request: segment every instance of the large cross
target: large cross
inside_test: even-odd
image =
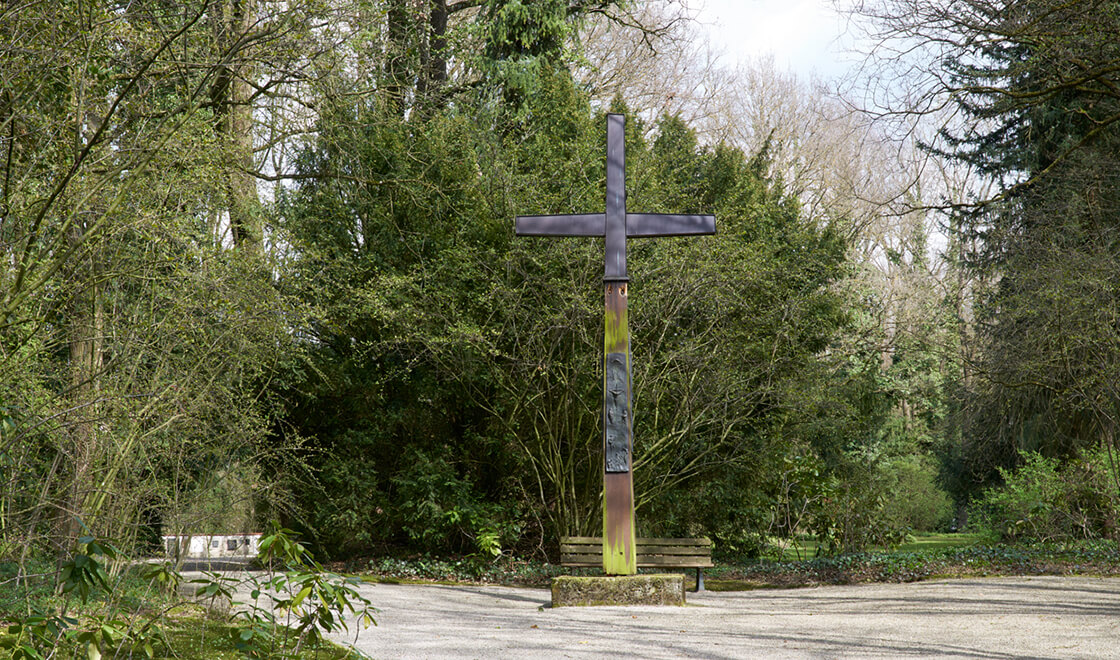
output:
[[[690,215],[627,213],[625,201],[625,165],[624,116],[619,114],[607,114],[606,213],[520,216],[516,217],[516,234],[520,236],[605,236],[605,328],[603,384],[604,502],[603,569],[607,575],[628,575],[636,573],[636,543],[632,468],[632,451],[631,358],[627,314],[626,237],[653,237],[715,233],[715,218],[711,215]]]

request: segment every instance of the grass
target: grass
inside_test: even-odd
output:
[[[913,540],[902,544],[897,550],[901,552],[915,552],[919,551],[969,547],[981,544],[988,539],[987,535],[976,533],[972,534],[962,533],[925,533],[913,535]]]
[[[236,648],[236,640],[244,627],[232,624],[228,619],[215,617],[197,605],[189,605],[182,608],[166,621],[159,635],[152,640],[153,659],[158,660],[238,660],[246,656]],[[272,650],[265,653],[263,657],[282,657],[303,660],[356,660],[359,656],[341,647],[329,643],[317,644],[306,644],[295,654],[296,640],[289,639],[282,643],[278,642]],[[141,649],[111,647],[105,644],[101,649],[105,659],[146,658]],[[72,648],[69,655],[64,654],[60,657],[86,657],[79,644],[69,643]],[[14,636],[0,631],[0,652],[4,649],[6,641],[14,641]]]
[[[244,627],[231,625],[227,620],[213,617],[203,612],[197,612],[180,619],[168,630],[167,639],[170,644],[155,655],[156,659],[205,660],[235,660],[246,657],[236,649],[235,640]],[[304,660],[347,660],[357,658],[356,654],[330,643],[304,645],[298,655],[294,655],[296,645],[294,640],[289,639],[286,643],[280,644],[266,657],[294,657]]]

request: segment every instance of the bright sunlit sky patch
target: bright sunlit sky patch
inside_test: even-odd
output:
[[[792,70],[805,80],[812,74],[825,79],[835,78],[844,74],[854,57],[845,50],[850,47],[851,39],[845,32],[846,20],[837,11],[832,0],[694,0],[688,5],[698,11],[697,19],[707,31],[717,49],[724,51],[730,63],[772,55],[778,68]]]

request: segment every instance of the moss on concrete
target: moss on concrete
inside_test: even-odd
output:
[[[569,606],[622,605],[685,605],[684,579],[682,574],[642,574],[640,575],[593,577],[563,576],[552,578],[552,607]]]

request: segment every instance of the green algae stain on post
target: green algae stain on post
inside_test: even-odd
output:
[[[632,473],[632,446],[631,361],[627,311],[627,283],[623,281],[606,281],[605,286],[605,317],[603,379],[604,385],[603,420],[604,482],[604,500],[603,569],[607,575],[632,575],[637,572],[636,555],[636,532]]]

